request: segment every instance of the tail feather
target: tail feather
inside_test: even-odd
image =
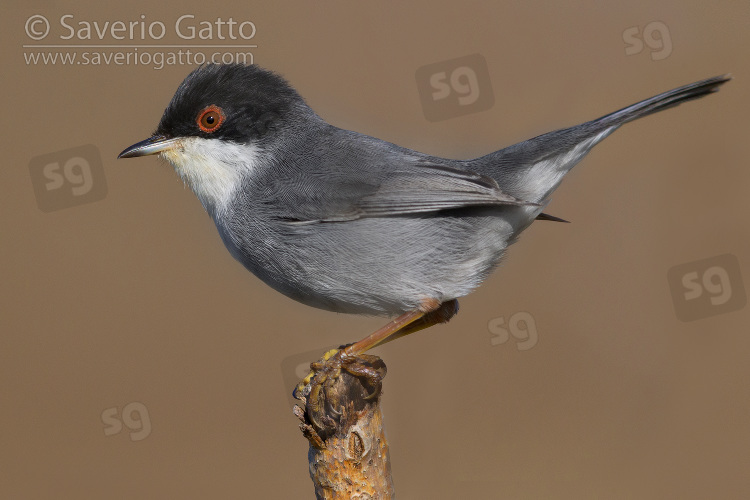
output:
[[[467,168],[496,180],[503,191],[517,198],[537,203],[543,202],[557,187],[566,173],[576,165],[593,147],[623,124],[647,115],[676,106],[683,102],[699,98],[717,91],[720,86],[732,78],[728,74],[699,81],[668,91],[592,121],[568,128],[547,133],[465,163]]]
[[[545,220],[559,222],[568,223],[570,222],[566,220],[543,212],[541,213],[540,214],[536,216],[536,220]]]
[[[604,124],[615,124],[620,125],[628,122],[678,105],[684,102],[702,97],[718,91],[719,87],[731,79],[731,75],[723,75],[706,79],[671,90],[609,114],[595,121]]]

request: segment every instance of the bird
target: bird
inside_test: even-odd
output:
[[[660,94],[591,121],[553,131],[471,160],[447,159],[419,152],[371,136],[333,126],[317,114],[283,76],[253,64],[204,64],[195,69],[180,83],[152,136],[125,149],[117,158],[130,158],[156,154],[167,160],[198,198],[215,223],[220,237],[232,256],[270,287],[301,303],[334,312],[393,317],[384,327],[328,357],[326,362],[358,372],[355,357],[373,347],[429,326],[447,321],[458,311],[458,300],[476,289],[498,265],[506,250],[534,220],[565,221],[544,212],[553,193],[570,170],[583,159],[592,148],[624,124],[714,92],[732,77],[726,75],[705,79]]]

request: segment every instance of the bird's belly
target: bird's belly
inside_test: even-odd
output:
[[[438,215],[364,219],[353,221],[300,225],[279,224],[259,229],[251,238],[237,239],[229,228],[219,228],[227,248],[244,266],[273,288],[296,300],[311,306],[338,312],[392,316],[418,307],[427,299],[443,301],[467,295],[482,282],[498,262],[514,233],[512,225],[494,209],[482,210],[464,210]],[[283,246],[271,247],[270,241],[285,241]]]

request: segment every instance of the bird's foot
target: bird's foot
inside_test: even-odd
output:
[[[341,374],[342,370],[359,379],[366,393],[361,399],[367,401],[377,398],[381,392],[382,380],[386,373],[385,364],[378,357],[365,354],[353,354],[349,352],[348,346],[343,346],[339,349],[328,350],[319,361],[311,363],[311,373],[298,384],[293,393],[295,398],[306,402],[307,413],[312,424],[319,431],[334,427],[335,423],[330,415],[337,416],[341,414],[341,395],[334,387]]]
[[[364,354],[368,350],[390,341],[434,325],[446,322],[459,311],[456,299],[441,303],[435,299],[425,300],[420,308],[405,313],[393,320],[383,327],[356,343],[328,351],[320,360],[311,364],[312,372],[300,382],[293,392],[294,398],[305,402],[306,412],[314,430],[320,432],[335,428],[336,419],[341,416],[341,404],[348,404],[344,400],[352,401],[356,400],[363,404],[377,399],[381,390],[381,382],[386,372],[385,364],[378,357]],[[338,383],[342,370],[360,381],[359,388],[354,390],[343,390]]]
[[[340,351],[340,349],[331,349],[325,353],[317,362],[311,363],[311,372],[299,382],[293,391],[293,397],[298,400],[305,401],[310,392],[311,388],[311,383],[317,372],[313,366],[313,364],[317,364],[328,361],[330,359]]]

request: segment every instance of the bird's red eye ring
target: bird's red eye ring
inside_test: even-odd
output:
[[[200,129],[205,132],[210,133],[216,131],[221,125],[225,119],[224,111],[219,107],[215,105],[210,105],[201,111],[198,115],[196,122]]]

